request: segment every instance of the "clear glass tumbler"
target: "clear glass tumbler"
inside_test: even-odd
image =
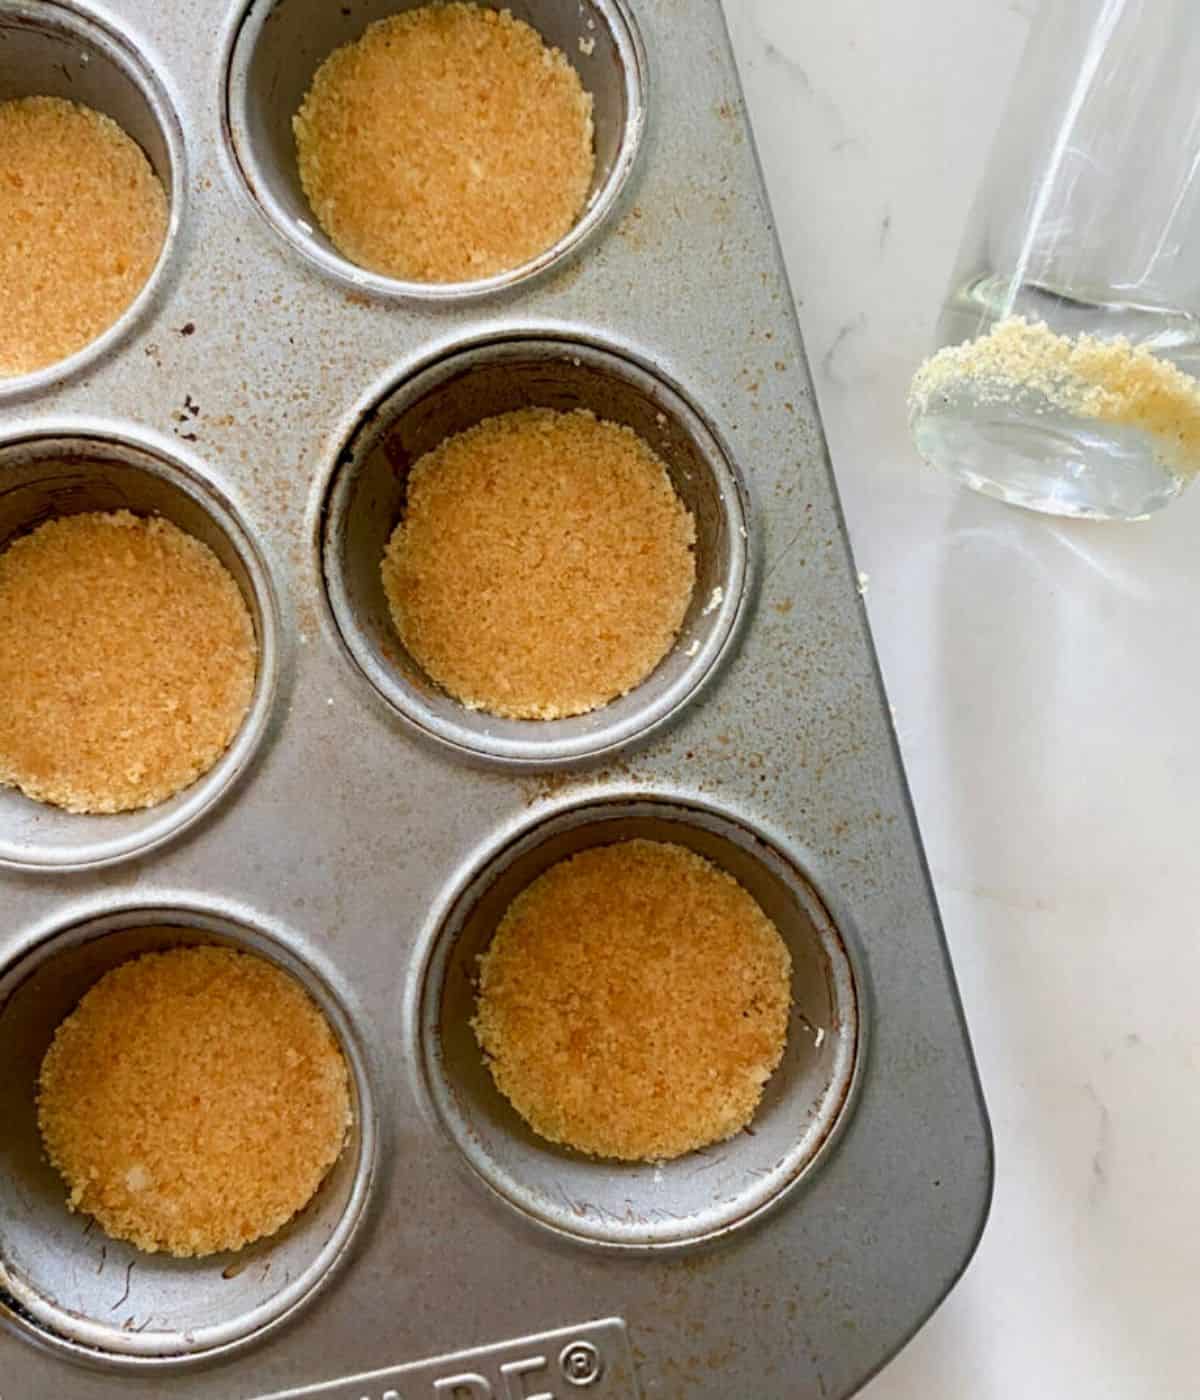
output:
[[[910,398],[910,424],[920,453],[975,488],[1016,504],[1063,515],[1116,519],[1139,518],[1171,501],[1200,469],[1200,8],[1195,0],[1043,0],[975,207],[937,331],[938,350],[917,373]]]

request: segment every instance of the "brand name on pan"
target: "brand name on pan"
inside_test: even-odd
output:
[[[603,1373],[603,1361],[596,1347],[587,1341],[577,1340],[563,1347],[556,1360],[545,1354],[532,1354],[501,1362],[490,1375],[472,1369],[423,1379],[418,1388],[389,1386],[381,1390],[365,1391],[354,1400],[558,1400],[596,1384]]]
[[[323,1382],[259,1398],[263,1400],[637,1400],[638,1390],[631,1346],[623,1319],[608,1318],[542,1333]]]

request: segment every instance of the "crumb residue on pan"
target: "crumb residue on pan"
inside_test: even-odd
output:
[[[468,706],[508,717],[550,719],[587,712],[627,692],[646,678],[671,647],[684,618],[695,582],[694,520],[676,493],[663,463],[630,428],[599,420],[591,412],[527,409],[491,418],[441,444],[415,464],[410,474],[406,512],[387,546],[381,572],[397,632],[414,658],[436,682]]]
[[[555,244],[576,222],[586,202],[594,169],[592,101],[568,59],[512,14],[464,3],[429,4],[377,21],[359,39],[336,50],[322,64],[293,122],[301,183],[319,223],[341,253],[363,267],[392,277],[425,282],[472,281],[515,268]]]
[[[59,516],[0,551],[0,783],[18,787],[28,796],[78,812],[118,812],[156,805],[196,780],[219,760],[245,719],[257,671],[257,640],[241,589],[210,549],[168,521],[120,512]]]
[[[108,117],[77,103],[53,97],[30,97],[0,101],[0,377],[33,372],[77,352],[115,322],[137,296],[156,264],[166,235],[169,210],[164,189],[139,146]]]
[[[480,986],[474,1028],[498,1088],[541,1137],[599,1156],[624,1160],[665,1160],[730,1137],[748,1124],[785,1048],[790,1003],[791,956],[773,923],[736,879],[691,850],[671,843],[634,840],[584,851],[550,868],[514,900],[480,962]]]
[[[59,1027],[41,1066],[38,1101],[39,1124],[48,1157],[70,1187],[69,1208],[91,1214],[108,1234],[147,1251],[191,1256],[238,1248],[276,1231],[307,1204],[342,1150],[351,1117],[348,1071],[325,1017],[293,978],[266,960],[223,947],[198,946],[145,954],[110,971],[93,986]]]

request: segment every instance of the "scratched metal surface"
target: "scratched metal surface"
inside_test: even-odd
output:
[[[625,1319],[644,1396],[850,1395],[904,1340],[950,1287],[979,1236],[992,1181],[988,1130],[842,524],[794,314],[717,0],[637,0],[649,68],[649,123],[641,156],[619,208],[578,258],[513,291],[461,305],[417,305],[359,295],[311,268],[256,217],[232,178],[218,123],[223,56],[235,9],[206,0],[123,0],[94,11],[120,27],[166,87],[186,134],[186,187],[175,250],[153,304],[120,344],[71,379],[0,405],[2,436],[102,427],[155,441],[215,481],[240,514],[273,576],[281,614],[280,682],[270,731],[243,781],[198,825],[146,857],[74,875],[0,872],[0,960],[6,963],[44,931],[125,905],[196,906],[264,929],[319,969],[345,1006],[364,1048],[381,1134],[370,1208],[349,1258],[297,1321],[228,1358],[165,1372],[144,1362],[89,1366],[33,1341],[17,1317],[0,1330],[2,1400],[116,1400],[116,1396],[245,1397],[306,1386],[606,1316]],[[855,953],[871,1033],[856,1104],[835,1147],[778,1211],[706,1249],[618,1254],[556,1238],[486,1192],[428,1110],[415,1061],[417,982],[439,907],[486,853],[537,818],[583,801],[650,793],[709,805],[772,836],[805,867]],[[757,581],[737,653],[672,729],[599,770],[533,775],[466,765],[413,735],[368,689],[337,646],[321,598],[316,533],[328,473],[364,406],[409,369],[471,337],[512,332],[567,333],[601,341],[659,369],[704,413],[748,483]],[[113,1310],[137,1304],[137,1264],[111,1272]]]

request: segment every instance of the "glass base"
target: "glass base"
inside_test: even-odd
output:
[[[964,394],[941,400],[911,419],[912,434],[920,455],[974,489],[1014,505],[1061,516],[1101,520],[1132,520],[1142,518],[1170,503],[1190,481],[1156,461],[1153,439],[1137,429],[1066,415],[1032,394],[1011,402],[979,402]]]

